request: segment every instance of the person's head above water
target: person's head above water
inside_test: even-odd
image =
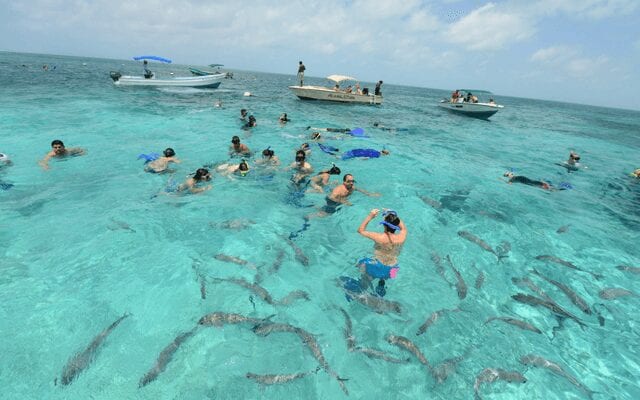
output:
[[[231,142],[232,144],[236,145],[240,144],[240,138],[237,136],[233,136]]]
[[[506,171],[503,175],[505,177],[510,178],[514,177],[514,173],[510,171]]]
[[[295,161],[298,162],[304,162],[306,158],[306,153],[302,150],[298,150],[297,152],[296,150]]]
[[[380,222],[384,227],[385,232],[394,233],[398,230],[400,230],[400,220],[398,216],[396,211],[390,210],[384,210],[382,216],[383,214],[384,221]]]
[[[579,154],[574,152],[575,151],[571,151],[569,157],[569,158],[575,162],[578,162],[580,160],[580,156]]]
[[[60,140],[53,140],[51,143],[51,147],[56,154],[63,154],[65,151],[65,147],[64,143]]]
[[[238,166],[238,172],[239,172],[241,176],[245,176],[249,171],[249,167],[247,163],[244,159],[242,159]]]
[[[193,177],[194,180],[198,181],[207,180],[207,181],[211,179],[211,176],[207,168],[199,168],[195,173]]]
[[[353,186],[355,182],[353,175],[349,174],[345,174],[343,177],[343,184],[348,188],[353,187]]]
[[[262,151],[262,156],[265,157],[270,158],[274,156],[275,152],[268,147]]]
[[[329,173],[331,175],[339,175],[341,172],[340,168],[333,164],[331,169],[330,169],[326,172]]]
[[[172,148],[168,148],[164,150],[163,153],[165,157],[171,157],[175,156],[175,152]]]

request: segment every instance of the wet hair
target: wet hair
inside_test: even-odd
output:
[[[384,218],[384,221],[388,223],[399,227],[400,223],[400,220],[398,216],[394,213],[389,213],[391,214],[387,214]],[[388,226],[389,225],[384,225],[384,228],[385,232],[395,233],[396,229],[394,229]]]
[[[243,109],[240,110],[241,114],[243,114],[247,113],[247,110],[243,108]]]
[[[194,180],[199,181],[203,179],[203,177],[204,177],[209,174],[209,173],[208,169],[204,168],[201,168],[197,169],[193,177]]]
[[[333,165],[331,169],[327,171],[325,171],[331,175],[339,175],[341,172],[340,168],[335,165]]]
[[[273,157],[275,153],[274,151],[269,148],[262,150],[262,155],[268,157]]]
[[[346,182],[348,177],[354,178],[353,177],[351,174],[345,174],[343,177],[343,182]]]
[[[299,162],[305,161],[306,157],[306,153],[302,150],[298,150],[299,151],[296,151],[295,159],[298,163]]]
[[[175,156],[175,151],[171,148],[166,148],[163,153],[165,157],[171,157]]]
[[[252,115],[251,115],[247,118],[249,118],[249,121],[256,121],[256,118]]]
[[[60,140],[56,139],[51,142],[51,147],[53,147],[55,145],[59,145],[64,146],[64,143]]]
[[[240,138],[237,136],[233,136],[231,142],[234,143],[240,143]]]
[[[247,162],[243,159],[242,159],[238,167],[238,170],[241,171],[248,171],[249,169]]]

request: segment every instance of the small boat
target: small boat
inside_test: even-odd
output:
[[[453,93],[451,98],[446,98],[440,101],[439,106],[452,112],[475,118],[487,119],[505,107],[502,105],[497,105],[492,97],[486,102],[481,101],[469,90],[457,90]],[[477,93],[486,96],[490,96],[492,93],[485,91],[473,91]]]
[[[357,93],[353,88],[351,93],[339,88],[340,83],[347,81],[358,82],[356,78],[340,75],[331,75],[326,78],[335,83],[335,87],[311,86],[289,86],[289,89],[302,100],[320,100],[347,103],[372,104],[382,104],[384,98],[380,95],[370,94],[368,88],[364,88],[361,93]]]
[[[175,77],[163,79],[156,78],[155,76],[151,78],[146,78],[142,76],[131,76],[123,75],[119,72],[111,70],[110,75],[113,80],[115,85],[124,86],[136,86],[159,87],[183,87],[206,88],[216,88],[220,86],[221,80],[225,77],[224,73],[200,76],[184,77]]]
[[[222,64],[210,64],[209,66],[213,68],[217,68],[216,72],[210,71],[205,71],[200,69],[194,68],[189,68],[189,71],[195,76],[213,75],[216,74],[224,74],[224,78],[227,79],[232,79],[233,77],[233,73],[231,72],[223,72],[219,69],[224,65]]]

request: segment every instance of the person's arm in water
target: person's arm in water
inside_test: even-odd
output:
[[[363,189],[357,188],[356,186],[355,190],[364,194],[370,197],[380,197],[381,195],[380,193],[374,192],[369,192]]]
[[[50,151],[50,152],[46,154],[44,158],[38,162],[41,167],[46,170],[50,169],[49,168],[48,162],[51,158],[55,156],[55,152],[54,151]]]

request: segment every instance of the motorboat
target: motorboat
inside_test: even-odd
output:
[[[223,74],[226,79],[232,79],[233,77],[233,73],[231,72],[224,72],[220,71],[220,67],[224,66],[222,65],[224,64],[210,64],[209,66],[213,68],[217,68],[216,72],[210,71],[206,71],[199,69],[191,67],[189,70],[194,76],[202,76],[206,75]]]
[[[331,75],[326,78],[334,83],[334,87],[313,86],[309,85],[299,86],[289,86],[289,89],[302,100],[320,100],[347,103],[370,104],[382,104],[383,100],[382,96],[369,93],[368,88],[363,88],[361,92],[356,92],[356,88],[341,89],[340,84],[344,82],[353,82],[358,83],[358,79],[352,77],[341,75]]]
[[[153,75],[150,79],[143,76],[133,76],[123,75],[119,72],[111,70],[110,75],[113,80],[115,85],[124,86],[136,86],[159,87],[183,87],[206,88],[218,88],[225,77],[225,73],[214,74],[199,76],[183,77],[161,78],[157,78]]]
[[[457,90],[452,94],[451,98],[446,98],[440,101],[438,105],[439,106],[457,114],[483,119],[487,119],[504,107],[503,105],[499,105],[490,97],[488,101],[480,101],[477,96],[473,94],[470,90]],[[474,90],[473,92],[487,97],[492,95],[491,93],[486,91]]]

